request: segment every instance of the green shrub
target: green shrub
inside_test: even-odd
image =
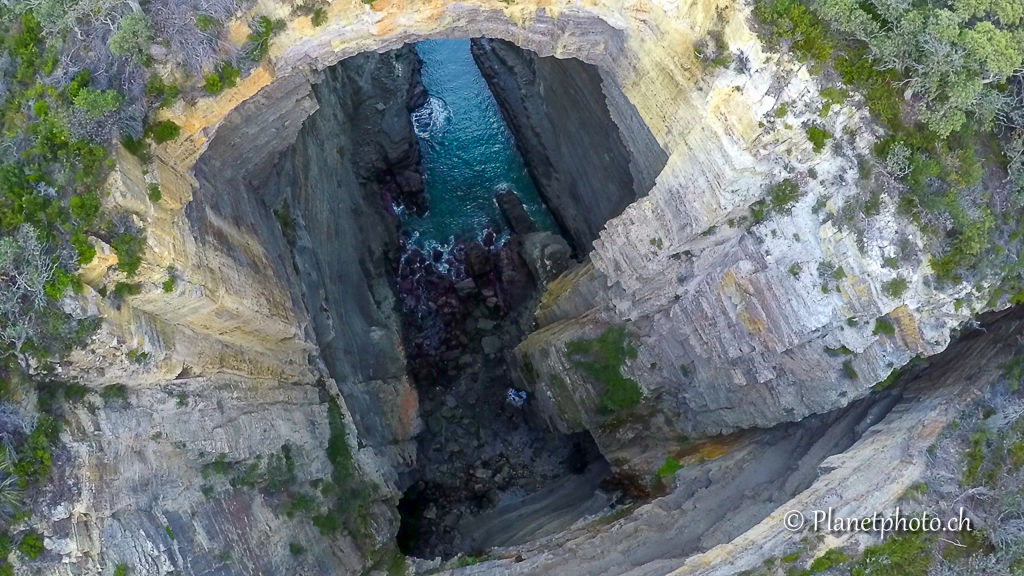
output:
[[[789,274],[795,277],[799,277],[802,270],[802,267],[800,263],[793,263],[788,270]]]
[[[168,293],[172,292],[174,290],[177,280],[176,276],[174,274],[170,274],[167,278],[162,284],[162,288],[163,292]]]
[[[211,72],[204,75],[204,90],[210,94],[218,94],[224,90],[220,77],[215,73]]]
[[[84,69],[79,71],[68,85],[66,89],[66,93],[69,100],[73,102],[76,98],[82,89],[88,87],[91,82],[91,74],[88,69]]]
[[[785,103],[781,103],[772,114],[776,118],[783,118],[787,113],[787,107]]]
[[[848,91],[832,87],[821,89],[820,94],[824,102],[822,107],[819,112],[819,116],[823,117],[827,116],[830,111],[832,106],[842,104],[850,96]]]
[[[178,138],[181,132],[180,127],[172,121],[168,120],[164,120],[151,125],[147,129],[147,133],[158,145],[168,141]]]
[[[60,422],[49,416],[41,416],[35,427],[19,450],[13,473],[18,477],[19,488],[26,488],[45,484],[49,477],[52,464],[51,446],[57,441],[61,427]]]
[[[141,293],[141,285],[134,283],[116,282],[113,292],[113,295],[118,299],[122,300],[128,296],[137,295]]]
[[[127,151],[144,162],[148,163],[151,159],[151,155],[145,139],[135,139],[130,136],[123,136],[121,140],[121,144]]]
[[[100,210],[100,201],[96,194],[89,192],[71,196],[68,201],[68,206],[71,216],[81,224],[88,225],[94,221]]]
[[[883,283],[883,291],[892,298],[900,298],[905,293],[908,288],[908,281],[901,277]]]
[[[115,237],[110,244],[118,258],[118,268],[130,277],[135,275],[141,265],[146,242],[144,236],[128,232],[124,232]]]
[[[270,40],[272,36],[284,28],[285,24],[283,20],[273,20],[266,16],[259,16],[251,26],[252,30],[248,37],[249,44],[246,51],[249,58],[254,61],[259,62],[269,53]]]
[[[600,401],[600,410],[610,414],[634,407],[639,404],[642,398],[642,391],[634,380],[622,376],[621,369],[627,359],[636,359],[637,350],[630,340],[623,326],[615,326],[607,329],[595,339],[582,339],[570,341],[566,344],[567,358],[576,368],[603,386]]]
[[[83,111],[86,116],[90,118],[98,118],[104,115],[119,109],[123,102],[121,95],[116,90],[105,90],[101,91],[85,87],[80,89],[74,100],[75,107]]]
[[[311,16],[311,24],[315,27],[319,27],[326,23],[327,19],[327,15],[326,10],[322,7],[316,7],[313,12]]]
[[[798,550],[783,556],[780,559],[782,563],[794,563],[802,556],[802,552]]]
[[[768,191],[766,200],[758,201],[751,205],[751,218],[754,224],[761,223],[773,214],[788,213],[792,205],[799,197],[799,186],[791,179],[786,179],[771,186]]]
[[[895,335],[895,327],[889,320],[884,317],[880,317],[876,319],[872,334],[877,335],[883,334],[889,336]]]
[[[294,542],[289,542],[289,552],[294,556],[300,556],[305,553],[305,548],[299,544]]]
[[[112,402],[126,402],[128,398],[128,391],[126,386],[122,384],[115,384],[102,387],[100,395],[105,401]]]
[[[196,15],[195,25],[197,29],[203,32],[210,32],[215,30],[220,26],[220,22],[215,18],[211,16],[203,14]]]
[[[145,62],[148,58],[148,50],[153,41],[152,23],[143,12],[131,12],[122,18],[117,29],[108,42],[108,46],[113,54],[127,57],[137,62]]]
[[[163,79],[157,74],[152,74],[147,81],[145,91],[146,95],[155,97],[159,100],[158,107],[164,107],[169,105],[179,96],[180,90],[177,85],[165,83]]]
[[[656,472],[657,476],[663,479],[673,477],[683,466],[675,459],[670,456],[667,456],[664,463]]]
[[[887,539],[884,543],[866,548],[861,558],[853,566],[850,572],[851,576],[925,576],[931,566],[933,555],[931,537],[924,533],[919,532],[895,536]]]
[[[780,213],[786,211],[799,197],[799,186],[791,179],[786,179],[771,186],[768,191],[768,198],[771,204],[772,210]]]
[[[128,576],[129,570],[127,564],[123,563],[117,565],[113,573],[113,576]]]
[[[150,183],[147,187],[147,195],[149,199],[152,203],[158,203],[162,198],[162,193],[159,184],[155,183]]]
[[[828,550],[821,556],[813,560],[808,569],[808,574],[815,574],[823,572],[846,562],[850,558],[840,550],[834,548]]]
[[[41,555],[44,549],[43,539],[40,534],[34,532],[30,532],[23,536],[18,546],[18,550],[23,554],[30,559],[34,559]]]
[[[240,70],[236,67],[226,62],[222,62],[218,68],[218,73],[225,88],[232,88],[236,86],[241,74]]]
[[[813,144],[813,148],[815,153],[821,152],[824,147],[825,142],[833,136],[830,133],[823,129],[815,125],[813,125],[805,129],[808,140]]]
[[[756,3],[753,13],[758,20],[770,29],[772,39],[776,41],[782,38],[792,39],[792,51],[801,60],[828,61],[834,49],[834,42],[822,21],[797,0],[775,0],[771,2],[763,1]]]

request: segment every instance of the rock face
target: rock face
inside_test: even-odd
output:
[[[189,175],[159,161],[155,168],[164,193],[159,206],[146,205],[146,174],[135,158],[121,153],[109,201],[133,211],[149,232],[147,261],[136,280],[144,290],[113,308],[88,287],[85,305],[105,315],[107,322],[87,350],[76,353],[70,374],[91,385],[128,384],[124,400],[90,398],[97,406],[76,410],[65,440],[71,450],[62,494],[50,498],[54,507],[37,523],[53,550],[36,563],[47,574],[96,574],[122,562],[141,573],[300,574],[355,574],[396,552],[398,474],[416,460],[413,438],[420,428],[417,396],[407,380],[390,274],[397,233],[385,207],[393,201],[414,205],[422,196],[417,149],[407,110],[423,97],[416,54],[410,48],[353,57],[319,76],[298,95],[288,83],[274,86],[273,101],[247,101],[243,106],[272,105],[271,117],[310,116],[295,125],[262,136],[250,123],[224,122]],[[300,492],[328,504],[307,487],[331,479],[344,490],[344,482],[355,482],[365,493],[361,519],[365,524],[359,543],[341,532],[324,536],[309,520],[314,511],[291,516],[284,511]],[[352,458],[348,479],[328,462],[328,398],[338,403]],[[243,479],[285,457],[295,472],[284,487]],[[85,272],[97,286],[118,278],[104,268]],[[158,286],[172,272],[177,280],[169,293]],[[292,544],[308,551],[300,557],[291,551]]]
[[[369,53],[355,56],[326,71],[312,92],[320,108],[303,125],[294,145],[281,155],[272,173],[251,187],[268,214],[273,210],[291,246],[292,260],[321,356],[349,406],[361,439],[400,469],[414,459],[414,447],[409,441],[419,425],[415,413],[415,394],[407,381],[391,272],[398,240],[394,219],[384,211],[394,201],[416,206],[423,193],[416,142],[408,113],[417,103],[419,63],[414,51],[407,48],[381,54]]]
[[[580,254],[586,254],[606,222],[619,214],[652,186],[667,157],[627,99],[619,100],[618,116],[627,118],[620,127],[609,113],[600,70],[579,60],[537,56],[508,42],[483,38],[472,41],[472,54],[497,101],[538,190],[563,230],[570,236]],[[631,130],[628,149],[621,131]]]
[[[537,315],[537,329],[516,351],[530,395],[553,427],[591,431],[613,466],[649,473],[679,448],[677,439],[775,425],[847,405],[916,354],[934,354],[947,346],[949,331],[985,305],[969,286],[935,286],[914,225],[897,216],[894,200],[883,192],[877,211],[862,210],[870,186],[884,187],[884,175],[861,178],[857,158],[867,157],[876,134],[855,98],[820,118],[818,89],[807,70],[765,51],[748,27],[749,6],[728,1],[593,3],[480,0],[453,2],[330,2],[319,28],[285,2],[262,1],[239,21],[263,14],[288,21],[262,65],[229,90],[160,112],[181,126],[182,137],[157,147],[149,170],[120,150],[107,203],[128,210],[147,230],[145,261],[136,279],[142,291],[115,308],[93,289],[121,280],[108,249],[83,276],[90,284],[78,306],[106,320],[90,348],[74,355],[64,373],[92,387],[127,384],[129,408],[97,401],[63,436],[71,451],[66,493],[51,485],[53,505],[32,521],[48,539],[48,551],[33,568],[45,574],[109,574],[111,564],[129,560],[155,573],[210,572],[225,574],[358,573],[374,562],[347,537],[323,538],[311,525],[281,517],[270,497],[219,490],[203,501],[201,471],[222,453],[233,462],[278,452],[284,443],[294,445],[303,480],[324,475],[328,397],[341,406],[356,476],[374,487],[368,530],[382,546],[395,532],[399,472],[412,458],[409,439],[418,428],[418,399],[398,368],[402,354],[383,262],[388,223],[377,197],[416,197],[407,129],[399,121],[416,65],[398,53],[377,53],[428,37],[498,37],[538,54],[504,50],[509,68],[539,83],[522,92],[494,84],[512,106],[515,95],[542,121],[538,85],[554,89],[559,70],[584,70],[590,107],[604,104],[622,143],[607,161],[614,200],[592,212],[583,187],[557,198],[579,253],[594,245],[586,261],[550,283]],[[613,566],[656,574],[684,566],[685,573],[733,573],[783,541],[770,503],[761,503],[766,518],[726,546],[685,563],[662,547],[629,543],[640,536],[663,537],[677,520],[657,501],[611,529],[581,528],[525,551],[527,561],[477,565],[465,572],[589,574],[616,570],[574,559],[614,555]],[[830,464],[804,494],[814,502],[836,490],[878,505],[891,500],[912,478],[922,452],[966,389],[920,389],[920,402],[893,414]],[[640,403],[621,419],[599,411],[606,388],[579,370],[566,351],[571,342],[595,338],[620,327],[637,351],[614,366],[640,390]],[[747,65],[706,70],[693,58],[693,43],[715,29]],[[752,223],[750,207],[784,178],[799,185],[798,200]],[[955,367],[960,375],[999,364],[981,348]],[[572,129],[555,124],[539,142],[555,158]],[[817,153],[802,130],[813,121],[833,134],[829,147]],[[718,530],[705,544],[721,543],[748,527],[736,525]],[[159,182],[164,196],[156,205],[146,198],[146,182]],[[311,553],[292,560],[283,531]],[[730,463],[756,457],[756,449],[738,446]],[[178,281],[169,293],[160,289],[171,266]],[[910,287],[900,295],[884,288],[898,277]],[[223,550],[243,560],[211,566]],[[543,57],[577,58],[597,69]],[[168,395],[183,391],[187,411]],[[609,124],[593,127],[609,139]]]
[[[813,555],[846,545],[878,544],[877,535],[833,532],[822,539],[808,528],[794,532],[786,530],[783,518],[792,509],[812,517],[812,511],[834,507],[836,517],[864,517],[876,512],[891,514],[906,491],[932,461],[927,449],[980,391],[1004,378],[1000,366],[1018,347],[1016,339],[1024,326],[1020,310],[983,319],[986,331],[973,332],[932,360],[929,367],[892,391],[865,399],[833,413],[811,417],[801,422],[709,441],[674,454],[684,466],[671,479],[675,490],[619,520],[578,524],[563,534],[526,545],[492,551],[501,559],[447,572],[460,575],[623,574],[650,576],[730,576],[763,567],[763,559],[787,554],[809,539],[817,543]]]

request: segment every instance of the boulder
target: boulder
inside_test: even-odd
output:
[[[535,232],[525,236],[523,242],[524,249],[523,254],[529,268],[538,284],[542,286],[553,280],[572,265],[571,249],[565,239],[549,232]]]

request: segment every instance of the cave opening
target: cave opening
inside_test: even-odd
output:
[[[383,52],[361,52],[323,70],[311,87],[308,116],[297,130],[296,140],[271,162],[260,162],[244,113],[287,115],[285,96],[253,100],[219,130],[195,172],[204,190],[188,208],[193,223],[240,260],[254,260],[229,237],[215,235],[221,222],[239,223],[262,239],[261,249],[278,256],[273,274],[291,280],[294,302],[307,316],[306,330],[352,417],[360,450],[371,452],[395,472],[381,479],[404,496],[390,495],[384,505],[398,504],[400,519],[374,511],[384,531],[397,532],[402,553],[424,558],[446,557],[529,541],[624,501],[590,432],[563,433],[552,429],[518,370],[514,349],[535,327],[533,311],[546,284],[586,258],[603,225],[651,188],[667,157],[624,94],[595,66],[578,60],[539,55],[502,40],[430,40]],[[303,89],[281,82],[280,92]]]

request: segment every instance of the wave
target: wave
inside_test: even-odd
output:
[[[415,134],[420,138],[428,140],[439,137],[444,134],[450,124],[452,117],[452,113],[446,102],[438,96],[430,95],[425,103],[411,113],[411,118]]]

